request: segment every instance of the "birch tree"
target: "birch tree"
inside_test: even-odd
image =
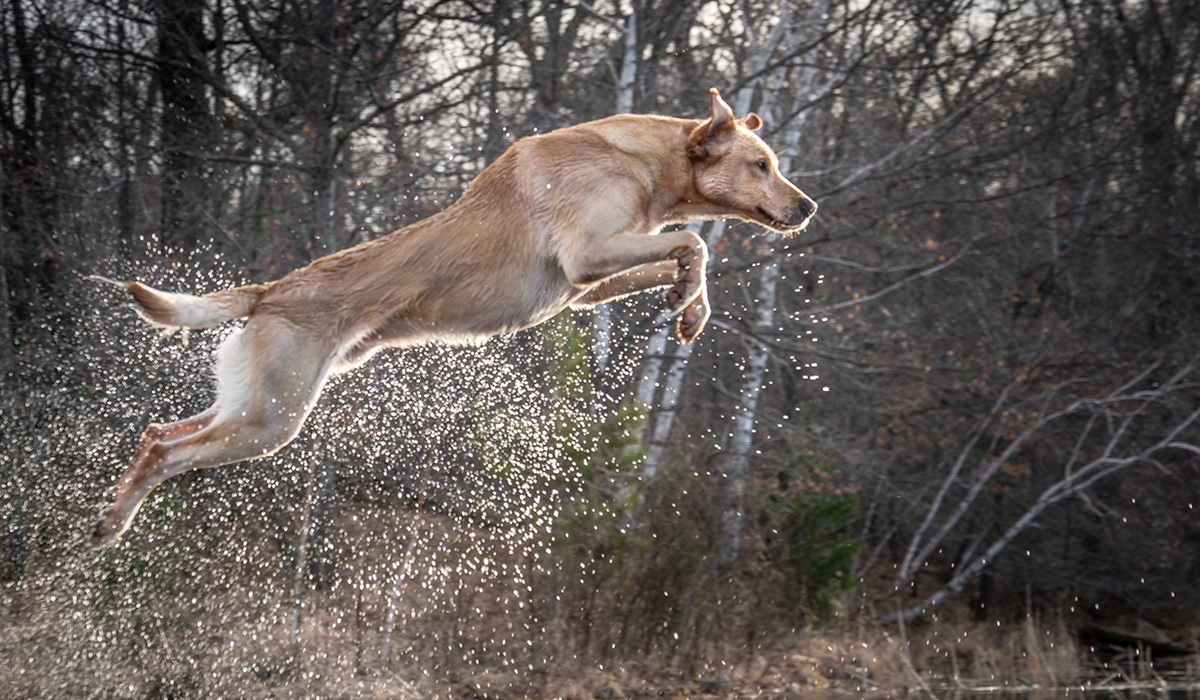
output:
[[[619,14],[611,16],[602,13],[585,1],[579,5],[616,30],[619,36],[620,58],[619,64],[610,63],[610,70],[614,73],[615,91],[614,114],[624,114],[633,112],[637,85],[638,67],[640,62],[639,51],[641,45],[639,41],[638,16],[644,9],[644,3],[639,0],[633,0],[628,14],[622,18]],[[592,310],[593,334],[593,368],[598,380],[602,382],[607,370],[612,349],[613,321],[611,304],[601,304]]]
[[[767,116],[768,139],[780,154],[781,171],[792,176],[803,137],[805,122],[814,105],[820,104],[873,47],[870,42],[853,48],[842,70],[820,69],[824,62],[817,57],[834,40],[833,26],[861,22],[854,32],[880,40],[886,33],[868,23],[878,21],[880,16],[856,13],[825,1],[804,5],[791,3],[779,6],[755,8],[761,15],[743,17],[748,29],[736,40],[742,53],[742,83],[732,102],[738,115],[756,109]],[[725,455],[723,474],[727,499],[722,507],[722,560],[728,564],[737,559],[745,508],[746,481],[753,451],[758,405],[771,353],[763,339],[777,336],[775,313],[781,260],[770,250],[779,238],[770,234],[766,244],[757,248],[761,260],[755,263],[752,286],[756,294],[752,307],[739,310],[746,324],[739,333],[741,375],[737,381],[736,402],[728,429],[717,429],[719,447]],[[661,323],[648,341],[645,361],[637,396],[655,408],[646,427],[647,457],[641,476],[651,479],[658,471],[677,411],[679,393],[694,346],[670,347],[671,325]],[[709,248],[717,248],[725,232],[725,222],[715,222],[704,236]],[[768,28],[761,35],[754,32],[756,27]]]
[[[737,561],[746,506],[746,483],[752,457],[757,410],[770,356],[768,347],[754,338],[774,334],[780,259],[767,250],[767,256],[758,268],[756,296],[749,326],[752,332],[745,337],[744,372],[739,390],[732,428],[726,448],[725,476],[728,480],[729,499],[724,512],[724,545],[719,557],[727,565]],[[770,76],[760,109],[769,114],[785,80],[790,78],[793,102],[784,113],[795,115],[779,131],[780,169],[786,173],[792,172],[793,159],[801,144],[806,110],[822,88],[819,82],[831,80],[814,69],[816,48],[799,56],[800,68],[790,75],[782,68]],[[794,21],[794,7],[781,15],[779,24],[760,46],[754,46],[750,52],[749,69],[751,75],[762,75],[771,57],[781,48],[786,54],[792,54],[801,46],[819,46],[829,15],[830,3],[826,0],[814,4]],[[756,86],[752,82],[739,91],[738,102],[747,107]],[[779,236],[771,235],[769,241],[777,240]]]
[[[636,397],[643,405],[652,406],[640,439],[646,447],[646,454],[640,476],[647,482],[656,476],[661,465],[678,410],[682,386],[687,373],[688,361],[696,344],[681,345],[673,342],[675,325],[675,319],[663,312],[657,316],[654,331],[648,340],[642,374],[637,386]],[[719,220],[705,224],[694,224],[692,230],[702,236],[710,250],[725,233],[726,221]]]

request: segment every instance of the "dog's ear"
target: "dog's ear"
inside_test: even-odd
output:
[[[744,117],[741,122],[744,127],[751,131],[757,131],[762,127],[763,123],[760,117],[755,113],[751,112]]]
[[[702,160],[708,156],[708,144],[725,133],[735,129],[737,123],[731,107],[722,99],[717,88],[710,88],[710,118],[698,126],[693,132],[689,140],[688,149],[689,157],[696,160]]]
[[[735,118],[732,108],[723,99],[716,88],[710,88],[710,107],[711,117],[709,127],[709,136],[714,136],[723,131],[735,128]]]

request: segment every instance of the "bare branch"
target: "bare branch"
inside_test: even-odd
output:
[[[875,300],[887,295],[919,279],[931,276],[961,260],[972,248],[970,244],[953,256],[937,264],[922,270],[873,292],[865,295],[810,310],[813,313],[825,313],[844,308],[855,306]]]
[[[919,604],[881,618],[887,622],[900,616],[909,620],[958,592],[997,557],[1017,536],[1035,522],[1047,508],[1067,497],[1077,496],[1090,505],[1086,491],[1101,480],[1129,467],[1144,463],[1162,469],[1166,468],[1156,455],[1173,448],[1200,455],[1200,447],[1177,438],[1200,419],[1200,407],[1174,423],[1168,432],[1150,445],[1121,454],[1139,436],[1134,424],[1152,407],[1161,405],[1176,393],[1193,388],[1185,379],[1196,370],[1196,365],[1187,365],[1154,389],[1133,391],[1139,381],[1145,381],[1158,366],[1157,361],[1099,400],[1077,399],[1058,411],[1040,413],[1038,420],[1013,440],[975,479],[955,510],[927,542],[920,542],[942,504],[942,498],[949,485],[958,481],[961,465],[978,440],[978,431],[964,448],[930,508],[930,513],[914,536],[892,590],[898,590],[913,578],[917,562],[924,561],[944,541],[983,487],[989,483],[1000,466],[1015,453],[1016,449],[1034,434],[1059,419],[1085,412],[1091,413],[1074,444],[1061,478],[1043,489],[1035,501],[979,556],[965,555],[966,566],[959,567],[947,583]],[[1108,419],[1108,435],[1098,454],[1074,469],[1100,418]],[[984,423],[992,419],[1004,402],[999,400]],[[1137,399],[1138,404],[1124,411],[1119,411],[1122,404]]]

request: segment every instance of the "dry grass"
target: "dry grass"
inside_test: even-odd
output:
[[[936,622],[923,625],[917,638],[910,642],[914,665],[925,670],[928,676],[953,687],[979,689],[1017,689],[1060,688],[1078,685],[1087,679],[1084,662],[1085,656],[1073,633],[1061,619],[1045,621],[1035,614],[1022,621],[1007,624],[992,622]]]
[[[813,690],[920,694],[947,688],[1047,688],[1077,685],[1090,676],[1085,653],[1064,621],[1033,616],[1013,626],[974,622],[961,615],[899,629],[846,618],[824,631],[791,628],[769,605],[747,601],[759,588],[726,595],[720,611],[696,592],[692,610],[677,616],[682,634],[698,637],[687,644],[666,644],[673,634],[622,643],[622,620],[587,618],[586,600],[560,586],[564,573],[546,569],[544,552],[513,546],[513,538],[453,521],[363,505],[345,509],[339,523],[340,566],[325,590],[304,589],[297,603],[290,574],[273,541],[248,518],[220,536],[221,547],[191,555],[179,573],[179,589],[155,594],[150,587],[106,582],[98,559],[80,545],[31,562],[24,579],[0,589],[0,697],[131,697],[527,698],[716,697],[782,698]],[[393,585],[395,620],[390,634],[386,624]],[[617,608],[597,606],[593,614]]]

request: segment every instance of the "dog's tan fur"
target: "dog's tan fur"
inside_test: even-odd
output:
[[[124,283],[145,318],[164,327],[202,328],[245,316],[247,325],[224,343],[217,355],[218,396],[210,410],[168,424],[151,424],[91,536],[93,547],[111,544],[128,528],[144,498],[162,481],[188,470],[218,466],[270,454],[288,443],[298,432],[328,376],[358,364],[379,348],[412,346],[432,341],[470,343],[537,325],[569,307],[586,307],[638,292],[665,287],[666,309],[678,315],[677,335],[686,344],[698,335],[710,315],[705,285],[706,247],[692,231],[658,232],[666,224],[732,216],[787,233],[804,228],[817,205],[780,174],[774,153],[753,133],[762,123],[753,113],[738,121],[714,88],[710,96],[711,118],[702,121],[643,115],[619,115],[520,140],[479,175],[456,204],[438,214],[379,239],[324,257],[270,284],[245,286],[199,297],[162,292],[136,282]]]

